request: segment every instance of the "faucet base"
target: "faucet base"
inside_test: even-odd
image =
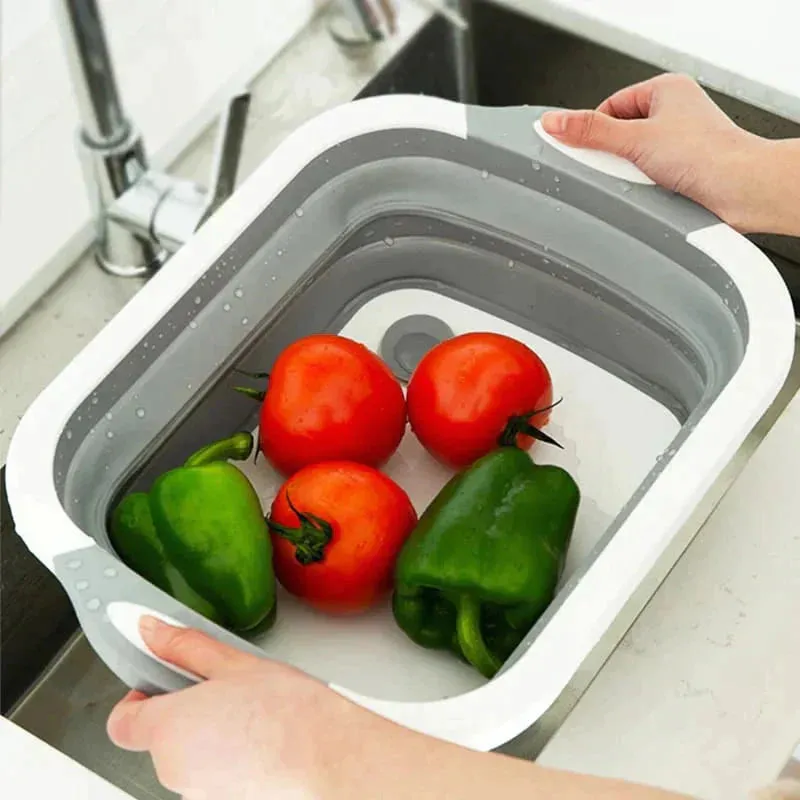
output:
[[[132,278],[142,278],[149,277],[163,265],[168,257],[167,251],[151,240],[141,237],[109,219],[102,222],[104,229],[96,244],[94,253],[95,261],[102,270],[115,277]]]

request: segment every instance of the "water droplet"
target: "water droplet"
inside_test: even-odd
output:
[[[79,591],[83,591],[89,588],[89,582],[85,580],[80,580],[82,581],[77,581],[75,585],[77,590]]]
[[[561,206],[556,206],[555,210],[556,212],[560,212],[561,210]]]
[[[109,440],[110,439],[114,438],[114,432],[112,431],[107,431],[106,436]]]
[[[73,435],[71,429],[70,431],[69,429],[65,431],[65,436],[67,440],[70,440],[71,439]]]
[[[101,601],[97,598],[91,598],[86,604],[86,608],[91,611],[97,611],[101,606]]]
[[[111,420],[113,419],[113,415],[111,412],[107,412],[105,416],[107,420]]]
[[[283,256],[284,251],[281,249],[280,248],[277,252],[277,254],[279,257]]]
[[[146,412],[144,408],[137,408],[135,412],[136,416],[139,418],[143,418],[146,416]]]
[[[541,164],[537,161],[533,161],[532,163],[532,167],[534,171],[538,171],[537,172],[541,170]]]
[[[515,262],[513,260],[509,260],[508,262],[508,266],[509,268],[513,268],[515,266]]]
[[[106,577],[111,578],[112,578],[116,577],[118,573],[116,569],[112,567],[105,568],[103,573]]]
[[[303,209],[302,208],[298,208],[295,213],[297,217],[302,217],[304,213]]]
[[[394,240],[392,237],[388,236],[384,238],[384,242],[386,246],[391,246],[394,244]]]
[[[91,403],[92,405],[96,405],[98,402],[98,398],[95,396],[94,395],[91,399]]]
[[[559,183],[560,181],[560,177],[556,176],[554,176],[554,179],[553,179],[555,183]]]
[[[551,262],[547,259],[543,259],[543,264],[545,265],[549,265],[550,263]]]
[[[242,298],[244,296],[244,292],[242,288],[238,288],[234,291],[234,295],[238,298]]]
[[[199,305],[202,303],[202,299],[200,296],[196,296],[194,299],[194,301],[195,305]]]
[[[144,349],[148,349],[149,347],[149,343],[146,341],[143,342],[143,347]]]
[[[193,320],[189,323],[189,327],[192,329],[196,329],[198,327],[198,323],[194,320]]]
[[[272,276],[271,279],[272,283],[273,282],[277,280],[277,276]]]
[[[242,318],[241,323],[244,327],[245,326],[248,324],[249,320],[247,317],[243,317],[245,318]]]
[[[81,422],[82,420],[82,415],[78,415],[76,419],[77,419],[78,422]]]
[[[229,303],[225,303],[223,306],[223,310],[228,313],[231,309],[231,305]]]
[[[190,390],[192,390],[193,386],[191,383],[188,383],[187,385],[187,389]]]
[[[79,569],[82,565],[81,560],[77,559],[73,559],[66,564],[67,568],[73,570]]]
[[[482,180],[483,179],[488,179],[489,175],[489,174],[488,170],[483,170],[481,173]]]

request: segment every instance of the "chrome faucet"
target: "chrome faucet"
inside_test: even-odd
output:
[[[146,276],[160,267],[171,253],[175,252],[233,191],[235,183],[250,98],[249,93],[243,92],[231,98],[221,119],[213,170],[208,188],[150,168],[141,135],[124,112],[97,0],[58,0],[56,6],[78,101],[81,123],[79,138],[96,218],[96,259],[102,268],[114,275],[129,277]]]
[[[212,173],[208,187],[150,168],[141,135],[124,111],[97,0],[56,0],[59,22],[78,101],[81,125],[79,140],[96,221],[95,259],[103,269],[114,275],[126,277],[147,276],[162,266],[234,191],[250,100],[250,92],[242,91],[230,99],[220,121]],[[418,0],[452,22],[459,95],[461,102],[473,102],[474,93],[469,32],[469,0]],[[369,41],[378,41],[395,31],[395,0],[336,0],[355,27],[359,26]]]

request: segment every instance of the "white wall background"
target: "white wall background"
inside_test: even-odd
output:
[[[54,9],[55,0],[0,0],[0,337],[63,272],[92,240],[90,208],[75,145],[77,111]],[[156,165],[167,163],[217,114],[227,95],[262,69],[303,27],[326,0],[99,0],[125,108],[143,133],[151,161]]]

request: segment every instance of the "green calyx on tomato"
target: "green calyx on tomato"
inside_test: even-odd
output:
[[[295,547],[295,558],[300,564],[305,565],[319,562],[324,559],[325,548],[331,540],[333,535],[333,528],[329,522],[314,514],[301,512],[293,504],[287,492],[286,499],[288,506],[301,523],[296,527],[286,526],[267,518],[267,523],[271,532],[276,533]]]
[[[261,402],[265,399],[267,390],[260,390],[249,387],[235,386],[234,390],[257,401]],[[268,380],[271,375],[267,372],[253,372],[237,369],[233,371],[240,375],[256,380]]]
[[[540,429],[534,426],[530,421],[535,416],[551,410],[562,402],[562,398],[542,408],[532,410],[532,411],[510,417],[503,431],[498,438],[497,443],[499,447],[506,447],[517,446],[519,435],[524,435],[545,443],[564,449],[561,444]]]

